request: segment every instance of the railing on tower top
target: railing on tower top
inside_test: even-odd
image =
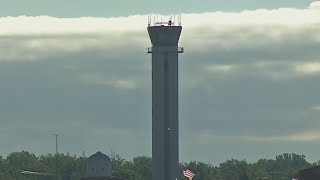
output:
[[[169,21],[162,21],[162,17],[160,21],[159,22],[159,18],[157,14],[156,16],[151,15],[149,16],[148,17],[148,27],[153,26],[176,26],[176,24],[179,26],[181,26],[181,15],[174,15],[170,17]]]

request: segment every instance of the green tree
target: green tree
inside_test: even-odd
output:
[[[152,159],[149,157],[143,156],[139,156],[141,157],[135,157],[133,160],[133,166],[132,170],[136,172],[140,175],[142,179],[140,180],[148,180],[152,179]]]
[[[233,159],[232,159],[220,164],[219,173],[219,179],[228,180],[247,180],[249,179],[247,171],[247,167],[248,165],[245,160],[241,161],[240,161]]]
[[[234,159],[228,160],[217,167],[207,163],[192,161],[189,163],[183,163],[196,174],[193,180],[254,180],[271,179],[272,175],[277,180],[286,180],[297,175],[299,170],[314,166],[319,165],[320,161],[311,164],[307,162],[304,155],[284,153],[275,157],[275,159],[261,159],[254,163],[248,163],[244,160],[240,161]],[[0,180],[54,180],[55,176],[56,163],[57,157],[59,164],[59,171],[62,176],[61,176],[60,180],[78,180],[81,176],[82,178],[84,158],[75,156],[68,154],[61,154],[55,155],[51,154],[36,156],[33,154],[25,151],[10,153],[6,158],[0,157]],[[118,155],[113,155],[111,159],[113,167],[113,175],[124,179],[125,180],[149,180],[152,176],[151,168],[152,164],[152,158],[144,156],[135,157],[132,161],[128,161],[122,158]],[[30,175],[21,175],[20,172],[22,170],[32,171],[52,174],[51,176],[39,175],[40,176]],[[179,167],[180,180],[187,180],[187,178],[182,176],[182,164]]]

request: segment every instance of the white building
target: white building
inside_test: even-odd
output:
[[[82,178],[87,180],[96,179],[94,180],[100,179],[102,180],[107,179],[112,176],[112,168],[111,159],[106,155],[100,152],[96,152],[98,153],[94,154],[87,159],[85,161],[84,170],[84,174],[85,178]]]

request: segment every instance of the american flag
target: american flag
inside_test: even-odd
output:
[[[183,166],[183,175],[188,178],[190,179],[188,180],[192,180],[192,178],[196,175],[190,170],[186,168],[188,167],[184,166]]]

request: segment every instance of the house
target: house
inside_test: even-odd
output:
[[[84,177],[80,179],[82,180],[104,180],[119,179],[112,176],[112,166],[111,159],[106,155],[100,152],[96,152],[98,153],[92,155],[88,158],[85,160],[84,169]]]

